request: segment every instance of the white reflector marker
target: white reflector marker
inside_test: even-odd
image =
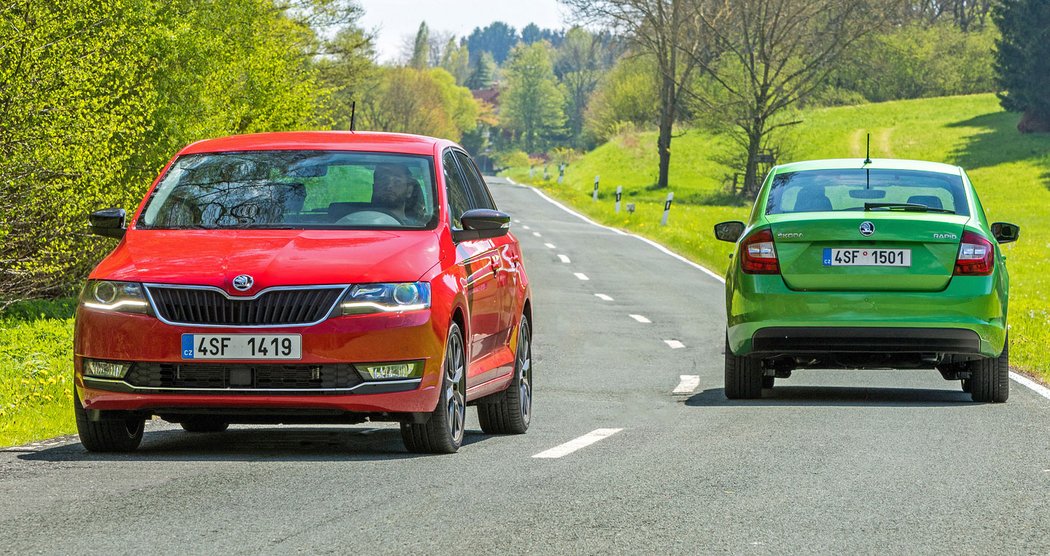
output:
[[[685,347],[683,343],[677,340],[663,340],[671,349],[681,349]]]
[[[560,259],[562,263],[566,263],[566,264],[571,262],[570,258],[567,256],[562,254],[558,254],[558,258]]]
[[[623,430],[622,428],[616,428],[614,429],[597,429],[580,437],[545,451],[531,456],[534,458],[551,459],[560,458],[611,436]]]
[[[680,382],[674,389],[672,393],[675,394],[690,394],[694,392],[699,385],[700,380],[698,375],[680,375]]]
[[[651,321],[647,318],[641,315],[632,314],[628,315],[633,319],[640,323],[651,323]]]
[[[613,301],[613,298],[605,294],[597,293],[596,292],[595,296],[604,301]]]
[[[588,281],[589,279],[585,274],[581,273],[574,273],[574,274],[579,280],[584,281]]]

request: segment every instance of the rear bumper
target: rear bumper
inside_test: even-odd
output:
[[[888,292],[796,291],[788,289],[779,275],[739,275],[727,287],[727,317],[729,346],[736,355],[843,353],[889,354],[916,353],[962,354],[992,357],[1001,354],[1006,338],[1006,297],[996,286],[996,277],[955,277],[944,290],[935,292]]]

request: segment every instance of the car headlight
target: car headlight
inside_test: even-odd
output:
[[[412,311],[429,308],[431,303],[429,283],[423,282],[413,283],[387,283],[354,285],[339,303],[342,315],[351,315],[375,313]]]
[[[147,313],[149,305],[145,297],[143,286],[138,283],[101,280],[89,280],[82,292],[80,298],[80,303],[86,307],[99,310],[139,313]]]

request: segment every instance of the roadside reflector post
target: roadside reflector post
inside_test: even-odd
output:
[[[615,197],[615,212],[619,214],[621,206],[622,190],[622,186],[617,186]]]
[[[594,181],[593,193],[592,200],[597,202],[598,198],[599,180],[600,176],[596,174]]]
[[[548,167],[545,163],[544,167],[544,171],[543,176],[544,181],[549,181],[550,177]]]
[[[530,180],[534,178],[535,174],[535,167],[534,165],[530,165],[529,174],[529,178]]]
[[[563,183],[566,165],[563,163],[559,165],[559,175],[557,181],[557,182],[560,186]]]
[[[668,218],[670,209],[673,201],[674,196],[674,192],[669,192],[666,199],[665,204],[663,215],[660,224],[662,226],[666,226],[668,222]]]

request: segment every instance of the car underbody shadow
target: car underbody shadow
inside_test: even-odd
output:
[[[78,442],[24,453],[17,458],[29,461],[220,461],[375,461],[413,459],[432,455],[410,453],[405,450],[399,429],[395,426],[378,428],[365,426],[343,427],[259,426],[234,426],[222,433],[189,433],[177,428],[147,428],[141,445],[136,451],[128,453],[90,453]],[[486,440],[492,437],[479,431],[466,430],[463,447]]]
[[[753,407],[814,406],[868,407],[873,406],[896,407],[928,407],[955,406],[965,403],[973,403],[969,394],[964,392],[939,389],[824,386],[778,386],[771,389],[764,389],[761,398],[754,399],[732,400],[726,398],[724,388],[715,388],[702,391],[685,400],[685,405],[697,407],[730,407],[734,406]]]

